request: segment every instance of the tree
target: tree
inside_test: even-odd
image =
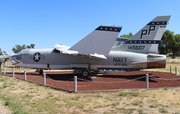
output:
[[[159,48],[159,53],[162,54],[172,53],[174,57],[177,53],[178,51],[179,53],[180,47],[180,34],[174,34],[174,32],[169,30],[166,30],[163,35],[162,37],[162,41],[159,45],[159,46],[158,50]]]
[[[30,48],[34,48],[35,46],[35,44],[31,44],[29,45],[25,46],[27,45],[21,45],[23,46],[19,45],[14,45],[16,46],[12,48],[12,51],[15,53],[17,53],[24,49]]]
[[[119,37],[130,38],[134,35],[130,32],[129,34],[124,34]]]
[[[26,48],[34,48],[35,46],[35,44],[31,44],[26,46],[28,47]]]
[[[180,34],[175,34],[174,37],[175,42],[172,48],[173,55],[180,55],[178,53],[180,49]]]
[[[169,30],[166,30],[163,35],[162,38],[162,40],[160,44],[159,45],[158,49],[160,54],[164,54],[171,53],[172,52],[172,48],[175,43],[174,32]]]

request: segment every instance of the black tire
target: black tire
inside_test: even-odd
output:
[[[85,78],[89,76],[89,71],[88,70],[84,70],[82,73],[82,76],[85,77]]]
[[[43,70],[41,69],[39,69],[39,74],[42,75],[43,74]]]

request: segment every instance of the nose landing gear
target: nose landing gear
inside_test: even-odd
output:
[[[41,69],[36,69],[35,73],[36,72],[40,72],[39,73],[41,76],[43,74],[43,70]]]

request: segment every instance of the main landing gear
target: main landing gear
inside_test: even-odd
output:
[[[87,70],[83,70],[82,73],[83,78],[84,77],[88,77],[89,75],[89,71]]]
[[[85,78],[89,76],[89,71],[85,69],[74,69],[74,74],[79,74],[83,76]]]
[[[96,70],[92,70],[82,69],[74,69],[74,74],[79,74],[83,76],[85,78],[86,78],[91,75],[94,74],[96,74],[100,71]]]

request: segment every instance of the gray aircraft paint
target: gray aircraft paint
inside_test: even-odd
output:
[[[20,59],[18,59],[22,62],[21,66],[33,68],[37,68],[50,69],[71,69],[71,64],[90,64],[90,67],[93,67],[93,69],[108,68],[119,68],[124,67],[122,68],[127,68],[129,65],[133,67],[133,65],[130,65],[132,61],[137,61],[141,62],[143,59],[143,61],[147,61],[146,56],[147,55],[139,54],[134,55],[134,53],[126,52],[124,52],[123,57],[121,53],[122,52],[111,51],[107,59],[90,58],[78,56],[74,56],[66,54],[55,53],[53,48],[51,49],[28,49],[23,51],[26,51],[26,54],[20,53],[19,52]],[[38,63],[33,60],[32,56],[39,51],[42,57],[43,56],[38,62]],[[114,61],[114,58],[121,58],[121,60]],[[47,64],[49,64],[49,68],[47,66]],[[119,64],[120,65],[115,65],[115,64]],[[12,59],[14,59],[13,56]],[[144,68],[146,67],[145,65]]]
[[[155,38],[160,37],[164,28],[162,28],[159,32],[160,26],[161,25],[155,25],[156,29],[150,28],[148,24],[130,39],[135,41],[140,39],[140,37],[144,37],[140,40],[144,42],[145,47],[146,45],[146,49],[142,51],[143,50],[127,50],[127,47],[132,45],[139,46],[140,42],[139,44],[133,43],[127,43],[127,41],[121,45],[114,48],[113,48],[108,45],[109,49],[105,48],[107,50],[111,49],[110,52],[104,51],[102,47],[105,47],[109,40],[112,47],[118,34],[115,32],[105,31],[105,28],[103,32],[101,32],[96,30],[86,37],[85,36],[85,41],[81,40],[80,43],[75,44],[75,48],[71,48],[66,46],[56,45],[55,48],[49,49],[28,49],[24,50],[13,56],[12,57],[13,63],[17,65],[17,66],[21,66],[33,68],[46,69],[73,69],[77,68],[96,69],[128,69],[132,68],[139,69],[144,69],[149,67],[158,67],[162,68],[165,67],[166,56],[157,54],[148,54],[149,50],[151,47],[151,43],[147,44],[146,40],[148,40],[153,41]],[[155,18],[156,21],[162,21],[167,23],[169,20],[170,16],[159,16]],[[106,58],[95,56],[90,56],[90,54],[92,54],[96,53],[96,48],[97,48],[100,47],[102,49],[98,50],[98,54],[106,55],[105,56]],[[96,42],[92,41],[91,44],[88,49],[86,47],[83,51],[80,49],[87,46],[82,44],[84,43],[87,44],[87,39],[90,40],[94,40],[94,37]],[[36,57],[40,59],[37,63],[34,59],[35,53],[39,52],[42,57]],[[112,34],[107,36],[113,38],[106,38],[106,41],[102,40],[107,34]],[[150,29],[151,31],[146,35],[142,31],[146,29],[148,33]],[[100,34],[100,38],[95,35]],[[92,45],[96,47],[94,48],[90,48]],[[105,36],[102,35],[105,33]],[[154,22],[154,20],[153,21],[150,22]],[[90,36],[92,35],[93,37]]]
[[[88,35],[73,46],[68,50],[71,50],[78,51],[78,54],[82,54],[87,55],[96,53],[99,54],[108,55],[109,51],[110,53],[111,47],[112,47],[114,42],[122,28],[121,26],[104,26],[102,25],[97,28],[92,32]]]
[[[158,53],[158,45],[161,39],[167,24],[170,18],[170,16],[159,16],[155,18],[139,31],[131,38],[127,39],[123,38],[117,38],[112,49],[114,50],[129,51],[141,53]],[[130,42],[132,41],[136,42],[140,42],[142,40],[147,40],[146,43],[135,43],[131,44]],[[155,43],[153,42],[156,41]],[[157,42],[158,40],[158,44]],[[118,45],[119,44],[121,45]]]

